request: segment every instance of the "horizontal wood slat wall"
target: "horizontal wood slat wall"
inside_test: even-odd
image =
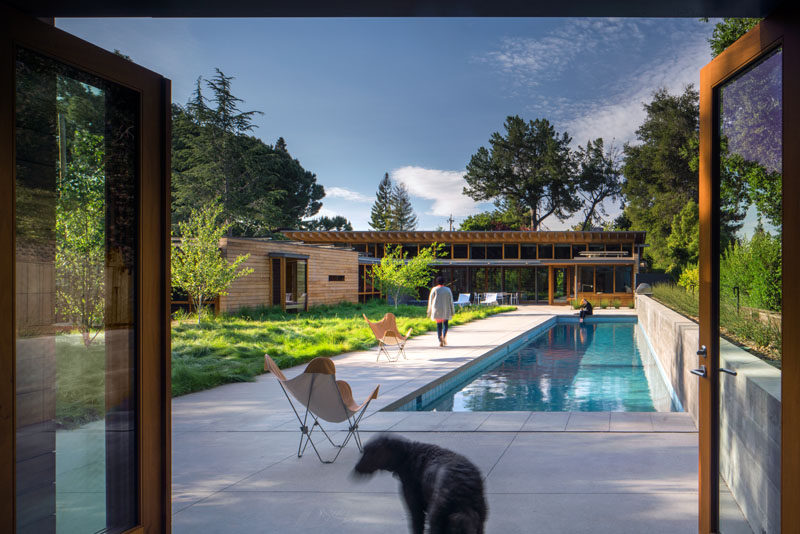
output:
[[[272,301],[270,255],[275,253],[296,254],[308,256],[308,306],[331,305],[343,302],[358,302],[358,253],[352,250],[340,249],[274,241],[239,238],[223,238],[220,243],[223,254],[231,261],[239,255],[250,254],[249,258],[243,265],[254,270],[252,274],[234,281],[227,296],[220,296],[220,311],[231,312],[246,307],[269,306]],[[329,281],[329,275],[344,276],[344,281]]]

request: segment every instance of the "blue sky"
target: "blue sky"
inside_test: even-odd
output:
[[[576,144],[598,136],[618,146],[633,140],[644,115],[642,105],[659,86],[679,93],[687,83],[699,84],[699,69],[711,59],[706,40],[714,25],[689,19],[62,19],[55,25],[104,48],[121,50],[136,62],[173,80],[173,101],[185,104],[198,76],[212,76],[215,67],[234,77],[233,93],[245,101],[241,109],[262,111],[254,134],[270,144],[283,135],[290,151],[327,190],[321,214],[347,216],[357,229],[368,229],[369,212],[378,183],[385,171],[409,187],[421,230],[447,226],[450,213],[459,221],[471,213],[491,208],[491,204],[478,204],[461,194],[464,169],[474,151],[487,144],[492,132],[501,130],[506,115],[517,114],[526,119],[546,118],[571,135]],[[563,229],[572,223],[548,218],[545,227]],[[611,215],[619,209],[608,206]]]

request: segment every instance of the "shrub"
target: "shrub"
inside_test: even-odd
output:
[[[570,301],[571,308],[575,310],[580,309],[581,304],[580,300],[576,299]]]
[[[622,307],[621,300],[619,299],[614,299],[612,303],[612,306],[615,308],[620,308]]]
[[[692,294],[696,294],[699,287],[699,268],[697,264],[686,267],[680,275],[678,285],[684,288],[688,292]]]

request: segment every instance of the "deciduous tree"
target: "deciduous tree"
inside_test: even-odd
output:
[[[184,290],[196,304],[198,311],[198,325],[201,319],[204,299],[215,298],[220,295],[227,295],[227,291],[233,281],[240,277],[250,275],[254,270],[250,268],[240,268],[241,264],[249,258],[249,254],[238,256],[230,263],[219,251],[219,242],[227,230],[227,224],[216,224],[222,213],[222,206],[217,204],[203,207],[193,211],[187,221],[178,223],[181,239],[179,243],[173,242],[171,266],[172,286]]]

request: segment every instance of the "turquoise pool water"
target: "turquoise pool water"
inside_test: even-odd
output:
[[[636,412],[675,411],[670,394],[646,342],[641,328],[634,322],[612,323],[584,323],[567,322],[556,324],[492,364],[477,375],[467,372],[444,393],[431,400],[419,398],[405,406],[400,410],[445,411],[631,411]]]

